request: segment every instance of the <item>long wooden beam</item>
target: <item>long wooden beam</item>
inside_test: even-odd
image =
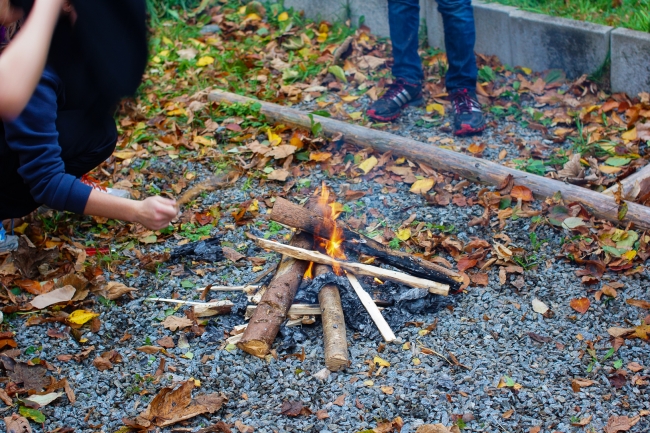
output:
[[[509,175],[513,176],[516,184],[528,187],[539,198],[544,199],[560,192],[566,202],[578,202],[588,208],[597,217],[617,222],[619,207],[613,197],[581,187],[510,168],[484,159],[477,158],[407,138],[324,117],[313,115],[313,119],[321,124],[323,132],[328,138],[340,133],[345,141],[363,147],[370,148],[381,153],[392,151],[394,155],[421,162],[441,172],[453,172],[471,181],[498,185]],[[260,101],[223,91],[214,91],[209,96],[209,100],[221,103],[236,103],[259,102],[261,106],[261,113],[272,122],[285,124],[310,130],[312,121],[307,114],[295,109],[271,103]],[[628,201],[628,210],[622,222],[626,223],[631,222],[643,229],[650,229],[650,208]]]
[[[623,188],[623,197],[626,198],[630,196],[636,186],[641,184],[642,181],[650,177],[650,164],[643,167],[631,175],[621,181],[621,184]],[[618,183],[613,185],[602,193],[607,195],[612,196],[618,191]],[[638,197],[630,197],[630,199],[635,199]]]

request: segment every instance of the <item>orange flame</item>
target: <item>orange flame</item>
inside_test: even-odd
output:
[[[304,274],[303,278],[306,279],[313,279],[313,270],[314,262],[310,262],[310,263],[307,269]]]
[[[323,181],[321,195],[318,201],[318,207],[326,221],[332,224],[332,232],[329,240],[324,238],[319,238],[321,242],[320,246],[324,248],[325,252],[332,258],[344,260],[347,259],[341,245],[344,241],[342,229],[338,228],[335,222],[336,217],[338,216],[334,208],[328,203],[330,195],[330,192]],[[334,265],[333,270],[337,275],[341,275],[341,270],[339,266]],[[318,233],[315,234],[318,238]]]

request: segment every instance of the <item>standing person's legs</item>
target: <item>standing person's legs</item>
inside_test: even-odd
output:
[[[395,79],[383,96],[368,108],[367,115],[373,120],[385,122],[397,119],[401,113],[402,109],[410,105],[419,105],[423,103],[422,92],[423,71],[418,51],[419,11],[419,0],[388,0],[389,21],[394,61],[392,72]]]
[[[390,33],[394,63],[392,70],[394,78],[400,78],[411,84],[421,84],[423,80],[423,74],[421,62],[418,52],[419,39],[418,39],[420,19],[420,11],[419,0],[388,0],[388,6]]]
[[[446,86],[449,93],[462,89],[475,90],[477,79],[477,70],[474,49],[476,36],[475,25],[471,0],[437,0],[438,10],[442,16],[445,36],[445,46],[449,67],[446,77]]]

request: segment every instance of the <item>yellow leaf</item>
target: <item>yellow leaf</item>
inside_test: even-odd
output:
[[[132,150],[119,150],[121,151],[116,151],[112,154],[117,158],[123,160],[132,158],[135,156],[136,152]]]
[[[173,45],[173,44],[172,40],[165,36],[163,36],[162,41],[164,44],[169,45]]]
[[[428,334],[429,332],[431,332],[426,329],[422,329],[418,331],[418,333],[420,336],[424,336]]]
[[[318,36],[317,41],[321,43],[323,43],[327,40],[328,34],[329,33],[319,33]]]
[[[323,23],[320,24],[319,28],[319,32],[324,33],[325,33],[329,32],[329,28],[327,24],[323,22]]]
[[[158,53],[158,56],[162,57],[166,57],[169,56],[170,51],[168,50],[163,50]]]
[[[285,11],[286,12],[282,12],[278,17],[278,21],[280,22],[287,21],[289,18],[289,16],[287,12]]]
[[[245,20],[252,21],[257,21],[261,20],[261,18],[258,14],[254,13],[250,13],[252,14],[247,15],[245,19]]]
[[[99,317],[100,314],[87,310],[75,310],[69,315],[68,320],[69,322],[74,324],[81,325],[93,319],[94,318]]]
[[[363,170],[366,175],[369,172],[377,165],[378,161],[374,156],[371,156],[371,157],[360,163],[358,167],[359,169]]]
[[[636,257],[637,253],[634,249],[623,254],[622,253],[622,257],[630,261],[631,261]]]
[[[533,72],[532,71],[530,68],[524,67],[519,68],[526,74],[529,75]]]
[[[349,113],[349,117],[353,120],[357,120],[361,118],[363,114],[363,112],[359,111],[357,112],[355,112]]]
[[[363,382],[365,386],[372,387],[374,385],[374,381],[370,380],[367,380]]]
[[[403,241],[404,241],[408,240],[411,236],[411,232],[409,228],[402,228],[404,229],[399,229],[396,234],[397,238]]]
[[[374,363],[380,365],[378,366],[386,367],[390,367],[391,363],[377,356],[375,356],[373,360]]]
[[[269,129],[267,131],[267,135],[271,146],[275,146],[279,145],[282,141],[282,140],[280,136]]]
[[[212,146],[213,144],[211,140],[205,137],[201,136],[196,136],[195,138],[194,136],[193,142],[199,144],[206,146]]]
[[[178,109],[171,110],[167,112],[167,116],[171,117],[174,116],[187,116],[187,113],[185,109],[183,108],[176,108]]]
[[[253,201],[249,206],[247,210],[250,212],[254,212],[259,211],[259,204],[258,200],[253,200]]]
[[[398,165],[403,164],[406,160],[406,158],[405,157],[401,157],[395,160],[395,164]]]
[[[213,63],[215,59],[213,57],[209,56],[204,56],[199,59],[196,64],[199,67],[207,66],[212,64]]]
[[[310,160],[320,162],[325,161],[331,158],[332,157],[332,153],[328,152],[317,152],[315,151],[310,153]]]
[[[435,103],[427,105],[426,109],[427,113],[433,113],[434,111],[440,115],[440,116],[444,116],[445,114],[445,110],[443,105],[438,103]]]
[[[161,63],[161,59],[157,56],[154,56],[152,59],[153,62],[156,63]]]
[[[413,358],[412,363],[413,361],[413,365],[417,365],[416,366],[421,364],[421,363],[420,359],[416,358]]]
[[[360,96],[348,95],[346,96],[341,97],[342,100],[346,102],[352,102],[360,98]]]
[[[635,127],[630,130],[626,132],[621,135],[621,138],[628,141],[636,140],[637,138],[637,132],[636,127]]]
[[[602,164],[604,165],[599,165],[599,170],[604,173],[607,174],[614,174],[619,172],[623,169],[620,167],[614,167],[606,165]]]
[[[417,194],[423,194],[427,192],[432,189],[435,183],[434,179],[427,178],[418,180],[411,185],[410,191]]]

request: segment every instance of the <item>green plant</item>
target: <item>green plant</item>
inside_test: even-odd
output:
[[[513,260],[526,271],[527,271],[538,265],[540,261],[537,255],[533,254],[532,255],[526,254],[521,255],[517,255],[513,256]]]
[[[534,251],[538,251],[544,243],[548,241],[547,239],[539,240],[536,233],[532,231],[529,235],[529,240],[530,238],[531,245]]]
[[[210,236],[211,231],[213,227],[209,224],[204,226],[198,226],[193,223],[186,223],[181,225],[180,235],[188,239],[193,242],[199,241],[201,239]]]
[[[398,249],[400,245],[401,241],[399,238],[396,237],[392,239],[391,240],[388,245],[392,249]]]

